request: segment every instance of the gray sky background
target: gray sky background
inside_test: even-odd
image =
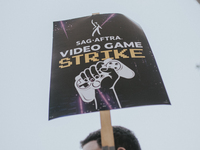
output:
[[[200,63],[200,4],[195,0],[122,0],[75,0],[71,1],[67,0],[31,0],[27,1],[23,0],[16,1],[12,0],[0,1],[0,15],[1,19],[0,30],[0,94],[0,149],[7,150],[80,150],[80,141],[87,136],[90,132],[100,128],[100,120],[99,113],[94,113],[64,117],[48,121],[49,92],[51,63],[52,45],[53,21],[65,20],[79,17],[88,16],[95,12],[106,13],[121,13],[140,24],[144,31],[150,44],[155,57],[172,105],[163,105],[136,107],[111,111],[112,125],[120,125],[131,129],[137,136],[143,150],[199,150],[200,132],[200,108],[200,69],[196,69],[196,65]]]

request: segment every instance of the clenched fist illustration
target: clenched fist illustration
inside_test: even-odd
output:
[[[96,109],[97,109],[97,104],[95,96],[95,89],[98,89],[102,87],[110,89],[112,89],[115,94],[119,106],[121,109],[121,105],[118,98],[114,88],[116,86],[115,85],[120,78],[121,77],[128,79],[130,79],[134,77],[135,75],[134,71],[133,71],[118,60],[113,60],[109,58],[103,61],[100,61],[81,72],[78,76],[75,77],[75,86],[81,98],[84,102],[90,102],[94,100]]]

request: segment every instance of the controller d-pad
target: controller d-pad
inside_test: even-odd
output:
[[[121,68],[121,64],[118,62],[112,61],[114,62],[109,62],[107,65],[108,68],[112,68],[116,70],[119,70]]]

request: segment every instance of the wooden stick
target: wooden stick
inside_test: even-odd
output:
[[[97,15],[101,13],[99,13],[92,13],[92,15]]]
[[[102,149],[105,150],[115,150],[114,138],[113,133],[113,129],[111,123],[111,121],[110,110],[106,110],[104,111],[100,111],[101,125],[101,137]]]

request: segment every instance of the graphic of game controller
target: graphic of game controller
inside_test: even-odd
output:
[[[104,79],[107,78],[109,78],[114,81],[113,82],[109,89],[112,89],[113,90],[117,100],[120,108],[121,108],[121,106],[116,93],[114,89],[115,85],[120,78],[121,77],[128,79],[130,79],[134,77],[135,75],[134,71],[133,71],[118,60],[113,60],[109,58],[103,61],[100,61],[81,72],[75,79],[75,86],[81,98],[84,102],[90,102],[94,100],[96,109],[97,109],[97,105],[95,95],[95,89],[97,89],[101,88],[101,84]]]

